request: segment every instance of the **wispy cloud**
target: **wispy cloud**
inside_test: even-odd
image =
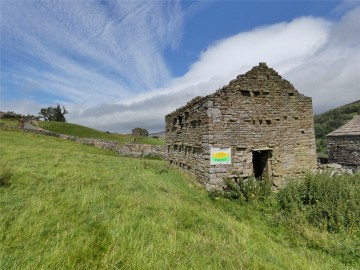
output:
[[[16,66],[16,70],[21,69],[21,76],[36,78],[38,84],[43,86],[43,90],[56,92],[59,98],[73,102],[77,102],[81,99],[90,103],[94,100],[98,100],[101,93],[105,96],[109,95],[108,100],[121,99],[127,96],[128,92],[139,92],[160,86],[169,80],[169,71],[162,55],[164,47],[176,47],[181,37],[182,17],[180,6],[178,2],[136,1],[7,1],[2,3],[1,24],[1,34],[2,38],[1,51],[7,54],[2,55],[3,61],[8,65],[2,65],[2,77],[13,73],[12,66]]]
[[[196,96],[209,94],[258,63],[264,61],[293,83],[301,92],[313,98],[315,111],[319,112],[360,98],[358,75],[360,68],[360,37],[358,33],[360,26],[360,8],[352,8],[338,21],[330,21],[322,18],[302,17],[289,22],[263,26],[214,42],[199,55],[199,59],[193,63],[187,73],[177,78],[172,78],[163,55],[165,48],[176,49],[180,43],[185,20],[203,9],[202,2],[196,3],[183,10],[180,3],[175,1],[83,1],[23,2],[2,2],[1,23],[1,51],[7,54],[1,58],[1,77],[10,77],[26,86],[32,85],[27,92],[39,91],[56,97],[55,101],[65,104],[70,113],[67,117],[70,121],[109,131],[128,132],[137,125],[153,131],[164,130],[164,116]],[[23,112],[35,108],[37,104],[31,101],[21,102],[10,101],[0,106]]]

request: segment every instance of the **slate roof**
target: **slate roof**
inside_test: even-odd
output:
[[[326,136],[339,136],[356,135],[360,135],[360,115],[356,115],[358,116],[354,116],[354,118],[347,123],[341,127],[337,129]]]

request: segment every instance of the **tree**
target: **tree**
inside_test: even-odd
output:
[[[147,130],[143,128],[137,127],[138,128],[134,128],[132,131],[132,135],[135,136],[148,136],[149,134],[148,130]]]
[[[43,121],[49,121],[66,122],[65,116],[64,115],[68,113],[68,112],[63,105],[62,108],[59,104],[55,107],[53,107],[51,106],[46,108],[42,108],[39,113],[39,117],[43,119],[45,120]]]

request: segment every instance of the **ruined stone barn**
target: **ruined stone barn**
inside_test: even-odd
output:
[[[168,161],[195,174],[196,178],[209,189],[222,187],[224,183],[223,179],[237,174],[245,178],[253,175],[257,178],[272,177],[275,186],[281,184],[285,178],[291,175],[299,174],[316,167],[316,152],[311,98],[301,94],[294,88],[292,84],[285,80],[274,70],[264,63],[260,63],[245,74],[238,76],[227,85],[207,96],[195,98],[182,107],[166,116],[166,140],[168,148]]]
[[[360,168],[360,115],[356,116],[346,124],[327,135],[328,145],[328,150],[329,162],[335,162],[350,168],[355,169]]]

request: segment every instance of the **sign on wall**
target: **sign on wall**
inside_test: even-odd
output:
[[[211,154],[210,163],[211,165],[220,164],[231,164],[231,148],[211,148]]]

